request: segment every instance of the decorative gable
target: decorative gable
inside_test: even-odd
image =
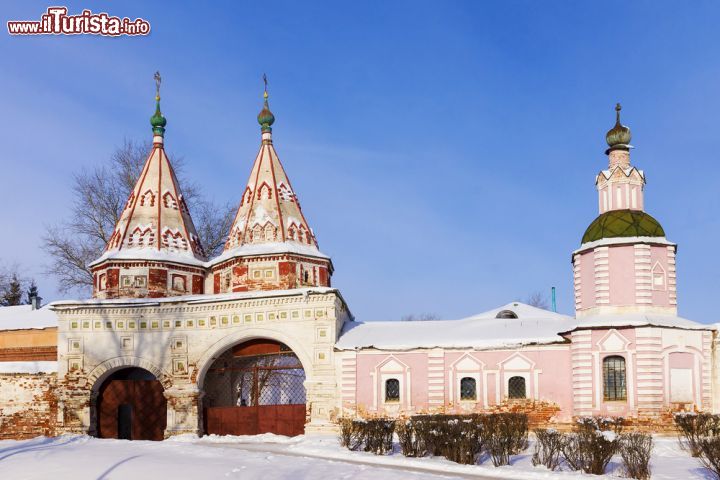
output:
[[[604,336],[597,343],[601,350],[611,352],[622,351],[626,350],[627,346],[630,342],[629,340],[622,335],[616,330],[612,329]]]

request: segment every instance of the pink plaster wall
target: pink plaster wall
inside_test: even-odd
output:
[[[497,403],[497,389],[496,378],[500,379],[500,402],[505,399],[507,392],[507,379],[513,375],[527,376],[526,393],[528,398],[535,398],[535,372],[538,371],[537,399],[555,403],[562,409],[557,418],[568,420],[572,414],[572,395],[570,353],[568,345],[556,345],[548,347],[538,347],[517,350],[531,365],[529,369],[513,370],[507,369],[504,363],[514,357],[516,350],[469,351],[447,351],[444,356],[445,369],[443,373],[444,406],[449,408],[452,403],[458,404],[457,378],[471,374],[479,375],[476,410],[482,410],[486,393],[489,407]],[[358,407],[369,412],[388,413],[414,413],[426,411],[443,406],[430,403],[428,376],[428,353],[417,353],[361,351],[357,355],[356,399]],[[403,398],[400,405],[384,405],[382,395],[381,366],[392,358],[409,366],[411,389],[411,403]],[[452,365],[467,354],[485,366],[473,371],[454,369]],[[488,373],[486,385],[484,378],[485,371],[497,371],[497,373]],[[455,398],[449,398],[451,389]],[[464,408],[468,408],[468,403],[463,403]]]
[[[594,262],[594,254],[592,249],[580,254],[580,262],[581,270],[580,274],[581,282],[581,288],[582,310],[595,307],[595,295]]]
[[[631,245],[623,245],[619,246],[611,246],[608,251],[609,271],[610,297],[610,305],[619,306],[633,305],[636,303],[635,298],[636,289],[635,280],[635,248]]]

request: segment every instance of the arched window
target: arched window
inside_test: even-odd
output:
[[[520,376],[514,376],[509,379],[508,384],[508,397],[511,399],[521,399],[526,398],[526,382],[524,377]]]
[[[477,400],[477,393],[476,382],[475,378],[469,377],[465,377],[461,379],[460,386],[460,396],[461,400]]]
[[[626,366],[625,359],[620,356],[609,356],[603,359],[604,393],[604,399],[607,401],[619,401],[626,400]]]
[[[400,402],[400,383],[398,379],[389,379],[385,381],[385,402]]]
[[[511,310],[501,310],[496,316],[496,318],[501,319],[517,319],[518,317],[516,313]]]

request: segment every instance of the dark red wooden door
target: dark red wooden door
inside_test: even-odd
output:
[[[129,438],[135,440],[163,440],[166,426],[167,414],[167,406],[161,383],[156,380],[109,380],[102,386],[98,400],[97,408],[98,416],[98,437],[103,438],[118,438],[119,433],[129,431]],[[129,417],[130,422],[129,426],[124,423]]]
[[[304,403],[297,405],[273,405],[226,407],[212,407],[205,409],[206,432],[210,434],[225,435],[254,435],[264,433],[272,433],[290,436],[300,435],[304,433],[306,414],[306,407]]]

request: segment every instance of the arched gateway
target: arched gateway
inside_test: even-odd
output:
[[[166,426],[167,414],[167,405],[162,384],[152,373],[142,368],[134,367],[118,369],[104,380],[100,386],[96,403],[97,436],[101,438],[113,438],[131,440],[163,440]]]
[[[267,432],[291,436],[304,433],[306,418],[306,408],[305,371],[297,355],[283,343],[267,339],[254,339],[231,347],[221,354],[208,369],[201,387],[204,392],[203,403],[204,432],[208,434],[230,435],[252,435]]]

